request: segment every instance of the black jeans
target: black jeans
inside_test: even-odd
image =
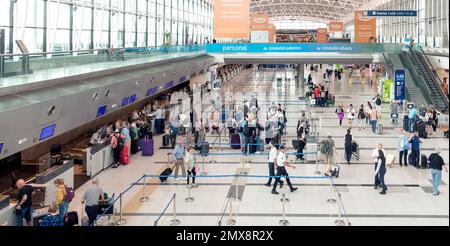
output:
[[[86,206],[85,209],[87,215],[89,219],[89,226],[93,226],[95,221],[96,221],[97,217],[98,206]]]
[[[113,149],[113,152],[114,164],[116,164],[120,163],[120,155],[121,149],[118,147],[117,147]]]
[[[386,186],[384,177],[385,177],[386,172],[386,168],[383,164],[380,168],[379,172],[375,176],[375,186],[379,186],[385,191],[387,190],[387,186]],[[375,163],[375,171],[376,169],[377,163]]]
[[[277,171],[276,176],[282,176],[286,177],[286,181],[289,187],[292,189],[293,187],[288,176],[290,175],[287,172],[285,167],[277,167]],[[276,177],[275,180],[273,187],[274,192],[275,191],[278,184],[282,182],[280,177]]]
[[[192,184],[195,184],[196,175],[196,173],[197,175],[196,170],[194,166],[192,170],[188,170],[187,173],[188,173],[187,178],[187,185],[191,184],[190,183],[190,178],[192,175]]]
[[[275,169],[274,164],[273,162],[269,162],[269,174],[270,178],[269,176],[268,184],[271,184],[272,180],[272,177],[275,176]]]
[[[350,164],[350,162],[352,155],[352,146],[345,146],[345,151],[347,163]]]
[[[402,165],[402,160],[404,160],[405,167],[406,166],[408,166],[408,150],[406,149],[407,150],[400,151],[399,154],[399,164]]]
[[[413,165],[416,167],[420,167],[420,150],[412,150],[413,158]]]

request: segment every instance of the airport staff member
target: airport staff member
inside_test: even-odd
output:
[[[98,128],[96,132],[92,134],[91,138],[89,143],[90,143],[91,146],[94,145],[102,143],[101,138],[101,128]]]
[[[278,183],[281,183],[281,176],[285,177],[286,181],[290,188],[290,191],[293,192],[298,189],[297,187],[293,187],[293,186],[290,181],[289,176],[289,175],[286,170],[285,166],[291,167],[291,168],[295,169],[296,167],[292,165],[289,164],[287,160],[288,160],[286,153],[285,155],[286,148],[282,145],[281,144],[276,160],[277,172],[275,182],[271,193],[274,194],[279,194],[276,190]]]
[[[98,179],[94,179],[91,186],[85,191],[82,197],[82,204],[85,204],[85,210],[87,215],[89,219],[89,226],[93,226],[97,218],[98,205],[99,201],[104,199],[102,190],[99,186],[99,182]]]

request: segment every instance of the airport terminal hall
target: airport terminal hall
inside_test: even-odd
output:
[[[281,238],[279,228],[305,230],[310,227],[387,227],[449,226],[449,0],[0,0],[0,228],[35,227],[59,227],[76,226],[118,231],[101,237],[111,237],[134,226],[163,227],[180,233],[167,235],[170,240],[263,240],[276,241]],[[222,230],[223,234],[192,233],[187,230]],[[440,237],[432,231],[421,236]],[[412,239],[414,234],[397,234]]]

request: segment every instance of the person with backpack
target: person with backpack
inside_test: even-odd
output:
[[[410,145],[409,140],[405,133],[405,129],[401,129],[401,133],[398,139],[397,148],[397,149],[399,152],[399,165],[402,166],[403,166],[402,162],[404,159],[404,163],[405,167],[408,166],[408,150],[410,149]]]
[[[378,112],[378,114],[381,114],[381,109],[382,101],[379,94],[377,94],[377,96],[375,98],[375,105],[376,109]]]
[[[342,127],[342,122],[345,116],[344,109],[343,111],[343,107],[342,105],[338,105],[338,107],[335,111],[336,115],[337,114],[339,122],[339,126]]]
[[[441,150],[441,148],[437,147],[436,146],[435,152],[430,155],[428,159],[429,161],[429,166],[431,170],[432,179],[433,191],[433,195],[436,196],[440,194],[439,189],[438,189],[441,182],[442,173],[442,169],[444,168],[446,172],[447,173],[448,173],[448,169],[444,162],[443,158],[440,156]]]
[[[366,126],[366,114],[364,109],[364,105],[362,104],[361,103],[360,109],[359,109],[357,117],[358,121],[359,130],[360,132],[362,128],[363,129],[365,130]]]
[[[381,143],[379,143],[377,147],[377,148],[374,149],[372,153],[372,157],[374,161],[375,167],[375,176],[374,189],[377,190],[379,185],[382,189],[383,190],[379,193],[385,196],[387,189],[388,191],[386,184],[385,185],[386,164],[386,153]]]
[[[113,160],[114,158],[113,168],[117,168],[119,166],[120,162],[120,154],[123,148],[125,141],[124,143],[125,136],[121,134],[119,129],[115,129],[114,133],[111,138],[111,144],[113,152]]]
[[[332,138],[331,133],[328,133],[327,138],[327,139],[322,140],[320,144],[320,151],[324,157],[324,161],[326,165],[326,169],[324,173],[325,173],[326,176],[330,176],[331,175],[333,159],[335,151],[336,153],[335,147],[335,143],[333,139]]]
[[[353,151],[353,138],[351,134],[351,129],[347,129],[347,134],[345,136],[345,141],[344,145],[345,149],[345,155],[347,162],[348,165],[350,165],[350,163]]]
[[[56,188],[55,200],[54,205],[55,203],[58,207],[58,218],[61,222],[63,221],[68,209],[69,202],[65,199],[67,194],[66,190],[66,186],[63,179],[54,179],[54,184]]]

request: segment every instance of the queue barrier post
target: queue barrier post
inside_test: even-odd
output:
[[[177,220],[176,213],[177,213],[176,210],[176,193],[174,193],[173,196],[173,219],[168,223],[172,226],[176,226],[180,224],[180,220],[178,218]]]
[[[122,197],[123,199],[123,194],[122,192],[119,196],[119,219],[116,223],[116,225],[122,225],[126,224],[126,220],[123,217],[123,204]]]
[[[333,186],[332,177],[330,177],[331,182],[330,185],[331,191],[333,195],[333,197],[328,199],[327,198],[327,202],[331,204],[335,204],[337,202],[335,198],[334,190]]]
[[[205,157],[206,156],[202,155],[202,173],[201,171],[200,175],[205,176],[207,175],[207,172],[205,170]]]
[[[143,192],[142,197],[138,200],[142,203],[144,203],[149,201],[149,199],[146,195],[146,177],[147,176],[143,175]]]
[[[237,183],[239,176],[239,174],[236,174],[234,185],[234,195],[235,195],[233,199],[233,201],[238,202],[242,201],[241,200],[239,197],[239,187]]]
[[[233,217],[233,201],[230,201],[229,204],[229,217],[226,222],[226,223],[228,226],[232,226],[236,224],[236,220]]]
[[[284,188],[282,190],[282,198],[279,200],[284,203],[290,202],[290,200],[287,196],[286,193],[287,195],[286,190],[288,185],[287,182],[287,176],[284,176],[285,180]]]
[[[285,195],[283,192],[282,197],[283,197],[282,199],[283,202],[282,203],[282,218],[279,222],[279,225],[284,226],[285,226],[289,225],[289,221],[286,218],[285,203],[285,199],[284,200],[283,198],[285,198]]]
[[[314,173],[316,175],[321,175],[321,172],[319,170],[318,165],[320,153],[319,147],[319,143],[317,146],[316,156],[315,169],[316,169]]]

